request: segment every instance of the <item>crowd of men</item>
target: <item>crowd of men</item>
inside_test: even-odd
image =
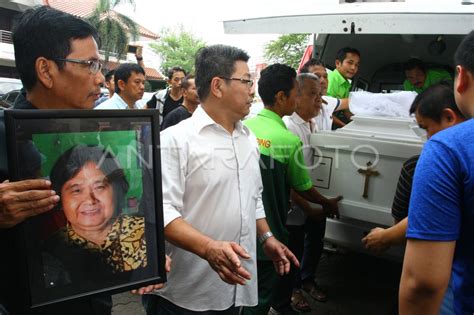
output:
[[[200,49],[196,56],[194,77],[177,66],[169,71],[169,89],[158,92],[146,107],[159,110],[162,116],[161,149],[164,231],[172,261],[168,261],[168,281],[165,286],[153,285],[133,291],[142,295],[147,314],[267,314],[270,308],[282,314],[294,314],[311,310],[301,290],[316,300],[325,301],[328,297],[315,281],[315,270],[321,254],[327,216],[339,218],[338,203],[343,196],[327,199],[314,188],[306,166],[313,165],[311,148],[307,144],[312,133],[332,127],[333,122],[342,126],[350,120],[348,97],[352,79],[357,72],[361,56],[355,48],[342,48],[336,57],[335,69],[328,77],[325,65],[311,59],[298,75],[292,67],[281,64],[270,65],[261,72],[257,91],[265,107],[256,117],[242,121],[248,114],[255,93],[246,52],[236,47],[214,45]],[[474,32],[470,32],[458,47],[455,57],[456,72],[454,85],[433,85],[444,76],[422,67],[406,68],[408,89],[420,89],[411,111],[431,137],[418,160],[405,167],[414,182],[400,188],[400,192],[409,190],[408,196],[398,196],[407,210],[391,231],[397,233],[396,241],[377,238],[383,231],[374,229],[363,241],[369,249],[383,250],[396,242],[407,242],[399,295],[400,314],[438,314],[440,309],[447,314],[472,314],[474,310],[474,206],[474,147],[472,139],[473,120],[462,121],[474,116]],[[99,59],[97,30],[81,19],[45,6],[27,11],[22,15],[13,32],[16,63],[25,91],[16,102],[15,109],[93,109],[100,95],[100,88],[105,82]],[[29,218],[50,211],[60,200],[47,179],[33,179],[10,182],[6,177],[0,184],[0,229],[3,252],[8,253],[13,228]],[[96,109],[133,109],[144,93],[145,72],[139,64],[121,64],[113,74],[113,96],[99,104]],[[34,314],[111,314],[111,297],[106,295],[94,295],[35,309]],[[14,268],[18,261],[3,259],[0,277],[0,313],[22,314],[15,285]],[[338,119],[333,113],[338,111],[343,113]],[[5,138],[2,124],[0,137]]]

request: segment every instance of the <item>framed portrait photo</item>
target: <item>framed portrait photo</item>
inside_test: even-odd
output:
[[[51,181],[52,188],[60,198],[58,204],[51,210],[26,220],[19,227],[21,267],[28,308],[35,308],[54,303],[100,293],[116,293],[166,281],[164,245],[158,115],[156,111],[136,110],[103,111],[83,110],[7,110],[5,114],[9,175],[12,180],[45,179]]]

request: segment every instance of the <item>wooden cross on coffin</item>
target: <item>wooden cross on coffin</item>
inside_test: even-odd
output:
[[[364,191],[362,197],[366,199],[368,198],[368,190],[369,180],[371,176],[378,176],[380,173],[371,167],[372,163],[370,160],[366,165],[367,165],[367,168],[365,169],[358,169],[358,172],[361,174],[365,175]]]

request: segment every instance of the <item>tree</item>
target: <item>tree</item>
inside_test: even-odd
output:
[[[194,65],[195,55],[198,50],[206,45],[206,42],[199,38],[197,38],[190,32],[186,31],[182,25],[176,30],[164,29],[161,33],[159,42],[150,44],[150,47],[158,54],[159,54],[162,60],[161,69],[166,74],[168,69],[174,66],[181,66],[187,73],[194,72]]]
[[[132,19],[113,10],[117,5],[127,3],[135,7],[135,0],[99,0],[95,10],[87,19],[98,31],[101,41],[99,49],[104,50],[105,60],[107,63],[111,53],[116,53],[119,60],[125,55],[128,44],[130,40],[136,41],[139,35],[138,26]]]
[[[298,68],[299,64],[307,45],[308,39],[308,34],[288,34],[286,35],[282,35],[265,45],[264,52],[265,57],[271,62],[275,62],[282,63],[286,64],[294,68]]]

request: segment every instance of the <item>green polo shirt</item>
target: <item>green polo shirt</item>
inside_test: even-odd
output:
[[[264,109],[255,117],[244,121],[244,124],[256,135],[259,147],[260,155],[260,167],[263,184],[263,190],[262,199],[268,224],[275,237],[283,243],[288,244],[288,232],[285,225],[290,202],[290,188],[300,191],[304,191],[308,190],[313,186],[312,181],[308,173],[302,153],[302,144],[300,139],[287,129],[280,116],[268,109]],[[260,260],[270,260],[263,252],[259,243],[256,256]]]
[[[426,76],[424,84],[422,88],[416,88],[410,81],[406,80],[403,82],[405,92],[406,91],[414,91],[418,93],[422,92],[430,86],[435,84],[443,80],[452,81],[452,78],[448,71],[447,71],[443,69],[430,69],[426,72]]]
[[[346,98],[349,96],[349,92],[351,87],[351,83],[345,78],[341,75],[337,69],[336,69],[328,73],[328,84],[327,95],[337,98],[341,99],[342,98]]]

